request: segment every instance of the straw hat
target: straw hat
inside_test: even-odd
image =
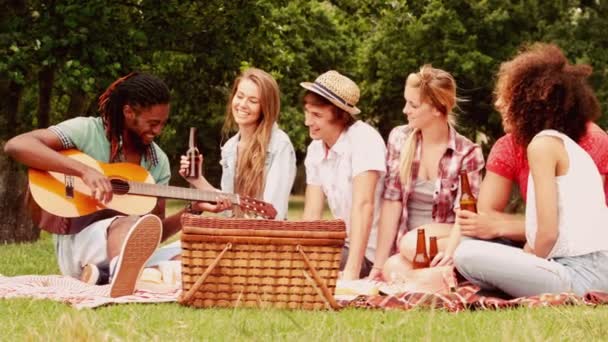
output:
[[[347,77],[333,70],[320,74],[313,83],[309,82],[305,82],[299,83],[302,87],[319,95],[325,98],[338,107],[353,115],[359,114],[360,112],[356,105],[360,97],[360,90],[356,83]]]

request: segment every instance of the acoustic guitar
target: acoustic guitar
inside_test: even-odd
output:
[[[141,215],[149,213],[155,208],[158,198],[167,198],[216,203],[218,197],[226,197],[235,205],[240,207],[243,212],[269,219],[275,219],[277,212],[271,204],[244,196],[235,194],[156,184],[149,172],[139,165],[128,163],[104,163],[96,160],[86,154],[74,149],[60,151],[61,154],[79,161],[97,170],[109,178],[112,186],[113,194],[112,200],[105,204],[98,201],[93,197],[90,189],[80,178],[61,173],[30,168],[28,172],[30,193],[32,197],[37,204],[48,213],[65,218],[71,218],[85,216],[107,208],[128,215]]]

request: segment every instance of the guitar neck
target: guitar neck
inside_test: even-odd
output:
[[[237,205],[241,203],[238,194],[225,193],[212,191],[197,190],[199,189],[153,184],[129,181],[129,194],[145,196],[166,198],[187,200],[191,201],[216,202],[218,196],[229,198],[232,203]]]

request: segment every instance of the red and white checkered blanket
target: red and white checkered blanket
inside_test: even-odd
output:
[[[129,303],[151,303],[174,302],[176,301],[181,290],[177,288],[160,287],[153,291],[140,289],[136,290],[133,295],[116,298],[109,297],[110,285],[101,286],[89,285],[73,278],[67,276],[51,275],[40,276],[32,275],[25,276],[8,277],[0,276],[0,298],[24,298],[49,299],[66,303],[78,309],[85,308],[93,308],[108,304]]]
[[[470,285],[465,285],[460,287],[454,292],[447,295],[416,293],[412,292],[389,296],[376,295],[372,296],[360,296],[353,300],[338,302],[344,307],[351,307],[381,309],[395,309],[406,310],[414,308],[432,308],[455,312],[467,310],[477,310],[511,308],[518,307],[540,307],[562,305],[593,305],[608,304],[608,293],[598,292],[590,292],[582,297],[570,293],[548,294],[507,300],[494,297],[486,297],[477,294],[478,287]],[[109,297],[109,285],[101,286],[89,285],[67,276],[47,275],[49,276],[24,276],[8,277],[0,276],[0,298],[26,298],[49,299],[66,303],[78,309],[85,308],[93,308],[109,304],[128,303],[151,303],[176,302],[181,290],[177,288],[164,288],[164,291],[157,291],[138,289],[133,295],[116,298]]]
[[[380,309],[395,309],[406,310],[416,308],[429,308],[445,310],[451,312],[457,312],[467,310],[480,310],[522,307],[542,307],[562,305],[593,305],[608,304],[608,293],[600,292],[590,292],[582,297],[571,293],[545,294],[534,296],[517,298],[508,300],[495,297],[488,297],[477,294],[478,288],[472,285],[460,286],[455,292],[446,295],[419,293],[412,292],[388,296],[377,295],[373,296],[360,296],[350,301],[342,301],[338,303],[345,307]]]

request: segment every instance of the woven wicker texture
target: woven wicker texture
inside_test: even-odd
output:
[[[334,307],[333,295],[338,274],[342,248],[346,236],[344,222],[336,220],[326,221],[291,222],[283,221],[215,218],[187,215],[183,215],[182,251],[182,304],[198,307],[270,307],[300,309],[322,309]]]

